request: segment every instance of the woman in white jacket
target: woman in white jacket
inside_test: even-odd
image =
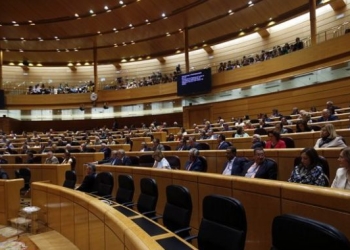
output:
[[[333,125],[334,124],[328,123],[330,124],[327,124],[321,129],[320,134],[321,138],[318,139],[314,147],[315,148],[321,148],[340,147],[345,147],[347,146],[344,142],[342,138],[343,137],[338,136]]]
[[[340,168],[337,169],[336,176],[331,186],[332,188],[349,189],[350,189],[350,162],[350,147],[345,147],[347,148],[343,148],[340,152],[339,158],[338,159]]]

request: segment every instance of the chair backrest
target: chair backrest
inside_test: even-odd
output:
[[[62,163],[64,159],[63,157],[59,156],[57,156],[57,158],[60,164],[61,163]]]
[[[205,157],[203,156],[199,156],[197,157],[201,160],[203,168],[203,172],[207,172],[207,161]]]
[[[168,145],[164,145],[163,143],[164,150],[167,151],[171,151],[171,147]]]
[[[150,212],[155,211],[158,199],[158,189],[157,184],[155,180],[151,178],[142,178],[140,181],[140,186],[141,192],[139,196],[137,204],[137,208],[140,213]],[[148,213],[145,215],[149,217],[153,217],[155,216],[155,212],[153,213]]]
[[[210,150],[210,145],[208,143],[202,142],[197,143],[200,145],[201,150]]]
[[[281,137],[281,141],[282,139],[285,143],[287,148],[295,148],[295,144],[293,139],[290,137]]]
[[[123,204],[131,203],[133,199],[135,187],[134,186],[134,181],[131,175],[119,175],[118,178],[118,188],[116,196],[116,202]]]
[[[245,210],[242,204],[237,200],[233,198],[219,195],[208,195],[203,200],[203,217],[199,228],[198,239],[198,245],[199,249],[209,250],[214,249],[228,249],[243,250],[245,246],[246,233],[247,229],[247,224]]]
[[[29,168],[21,168],[17,170],[16,169],[15,174],[16,178],[23,178],[24,180],[24,187],[25,189],[29,189],[30,188],[31,172]]]
[[[23,159],[19,156],[15,156],[15,162],[16,164],[20,164],[23,163]]]
[[[272,246],[271,250],[308,250],[312,249],[325,250],[350,250],[350,242],[342,233],[332,226],[312,219],[290,214],[286,214],[275,217],[272,224]]]
[[[139,158],[139,165],[141,166],[148,167],[152,167],[154,163],[154,159],[153,159],[152,155],[148,154],[146,155],[140,155]]]
[[[131,162],[131,166],[139,166],[139,157],[137,156],[127,156],[129,157]]]
[[[7,173],[8,172],[6,172],[2,170],[0,170],[0,179],[9,179],[9,177]]]
[[[95,191],[97,191],[97,195],[100,196],[107,196],[111,195],[114,185],[114,180],[113,175],[109,172],[101,172],[96,175],[95,184]]]
[[[75,188],[75,186],[77,178],[75,172],[70,170],[67,170],[65,173],[65,180],[63,184],[63,187],[65,187],[73,189]]]
[[[178,156],[165,156],[166,159],[169,163],[171,168],[174,169],[181,169],[181,162]]]
[[[164,209],[163,216],[163,223],[165,227],[174,232],[175,231],[184,228],[189,227],[191,217],[192,213],[192,203],[191,196],[189,190],[185,187],[177,185],[169,185],[166,189],[166,193],[167,201]],[[181,237],[186,237],[189,235],[188,231],[178,234]]]
[[[75,171],[76,164],[77,162],[75,157],[73,156],[70,158],[72,159],[71,166],[71,170],[74,171]]]
[[[40,156],[34,156],[33,161],[35,163],[41,164],[42,162],[42,157]]]
[[[330,175],[329,166],[327,159],[322,156],[319,155],[319,164],[322,168],[324,174],[326,178],[326,186],[329,186]],[[301,157],[299,156],[294,159],[294,166],[296,166],[300,164],[301,162]]]
[[[314,131],[320,131],[321,130],[321,126],[317,125],[310,125],[311,129]]]
[[[254,130],[254,134],[265,135],[267,135],[267,130],[263,128],[258,128]]]
[[[294,133],[294,130],[292,128],[288,127],[284,127],[287,131],[289,133]]]

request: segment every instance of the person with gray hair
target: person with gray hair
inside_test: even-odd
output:
[[[86,175],[82,183],[76,190],[78,190],[84,192],[92,192],[94,187],[94,184],[96,176],[96,166],[93,164],[85,164],[86,168]]]
[[[189,159],[186,163],[185,166],[185,170],[189,171],[193,171],[204,172],[204,167],[202,162],[199,158],[199,150],[195,148],[191,148],[189,151]]]
[[[254,134],[252,137],[252,144],[251,149],[260,148],[264,148],[265,146],[265,142],[263,141],[262,140],[260,135],[258,134]]]
[[[45,161],[45,164],[59,164],[58,158],[55,156],[54,156],[52,151],[51,150],[47,152],[47,156],[48,156]]]
[[[116,165],[122,165],[131,166],[132,164],[131,160],[127,155],[126,157],[125,150],[121,149],[120,148],[117,152],[117,164],[113,164]]]

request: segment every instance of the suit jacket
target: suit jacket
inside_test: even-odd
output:
[[[333,188],[345,189],[346,188],[347,178],[347,173],[349,171],[345,168],[338,168],[336,172],[336,175],[331,186]]]
[[[277,164],[273,161],[269,159],[265,159],[259,168],[255,175],[255,178],[269,179],[276,180],[277,178]],[[245,164],[243,168],[242,176],[246,176],[245,175],[250,167],[254,164],[254,161],[250,161]]]
[[[318,120],[318,122],[328,121],[331,121],[338,120],[338,117],[334,115],[330,115],[328,119],[329,120],[326,120],[322,117],[321,116]]]
[[[217,149],[221,150],[222,149],[227,149],[230,145],[228,142],[224,141],[223,142],[219,144]]]
[[[81,185],[77,188],[77,190],[85,192],[90,192],[94,191],[94,186],[96,174],[90,174],[85,176],[83,181]]]
[[[192,166],[190,161],[187,161],[185,165],[185,170],[192,171],[194,171],[203,172],[204,170],[202,162],[198,157],[192,164]]]
[[[246,158],[242,157],[236,157],[232,160],[234,160],[232,164],[231,175],[236,175],[241,176],[242,174],[244,165],[249,161]],[[227,165],[230,162],[228,161],[224,164],[223,168],[223,172],[225,170]]]
[[[122,165],[131,166],[132,163],[130,158],[127,156],[125,156],[121,159],[117,159],[116,163],[113,165]]]
[[[193,146],[189,145],[188,148],[189,151],[191,148],[195,148],[199,150],[201,150],[202,149],[200,144],[196,142]]]
[[[182,145],[184,146],[179,146],[175,149],[178,151],[189,150],[189,147],[186,145]]]

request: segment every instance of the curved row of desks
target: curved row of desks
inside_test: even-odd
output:
[[[241,201],[246,210],[248,226],[246,245],[246,250],[266,250],[271,246],[271,225],[274,217],[281,214],[290,213],[301,215],[331,224],[337,228],[350,238],[350,229],[348,225],[350,221],[350,192],[341,190],[276,181],[252,179],[242,177],[224,176],[206,173],[200,173],[172,170],[165,170],[116,166],[101,166],[97,167],[98,171],[109,171],[114,175],[116,183],[118,174],[129,174],[133,176],[135,183],[135,201],[140,193],[139,186],[140,179],[144,177],[151,177],[155,179],[158,185],[159,193],[157,212],[162,213],[166,201],[165,190],[166,186],[173,184],[186,186],[190,191],[192,197],[193,209],[191,224],[193,234],[197,234],[202,214],[202,201],[205,196],[211,194],[219,194],[233,197]],[[50,227],[61,233],[81,249],[105,249],[123,247],[127,249],[159,249],[154,241],[158,237],[150,237],[132,222],[109,206],[80,192],[42,183],[33,183],[33,204],[42,208],[42,212],[39,217]]]

